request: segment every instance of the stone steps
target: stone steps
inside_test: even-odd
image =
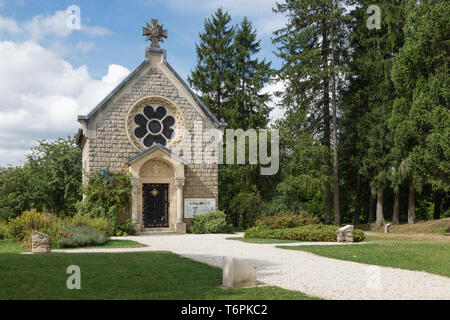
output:
[[[177,233],[173,230],[169,228],[144,228],[143,231],[138,235],[162,235],[171,234],[175,234]]]

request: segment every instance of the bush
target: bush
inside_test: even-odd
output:
[[[215,211],[211,211],[207,213],[195,216],[193,219],[192,233],[200,234],[211,233],[225,233],[229,232],[230,226],[227,226],[225,212],[217,210]]]
[[[90,246],[102,245],[104,244],[109,240],[105,233],[91,227],[86,226],[82,225],[73,225],[64,228],[61,232],[61,236],[59,244],[61,248]]]
[[[0,240],[2,239],[6,239],[10,236],[8,236],[9,233],[7,224],[4,222],[0,222]]]
[[[96,172],[89,177],[87,184],[82,187],[82,193],[86,196],[83,200],[77,203],[77,208],[79,213],[84,216],[97,217],[102,217],[107,218],[110,223],[116,228],[120,222],[125,221],[129,211],[131,194],[132,194],[131,188],[130,175],[126,171],[112,172],[108,169]]]
[[[17,217],[9,219],[7,228],[8,230],[8,237],[14,240],[14,241],[22,243],[23,246],[31,248],[31,235],[33,230],[41,232],[50,236],[52,247],[58,247],[59,235],[66,223],[66,221],[58,218],[48,213],[34,211],[26,211]]]
[[[301,211],[299,215],[294,212],[282,212],[275,216],[267,216],[262,219],[264,220],[257,221],[256,224],[258,226],[263,226],[267,227],[271,229],[290,228],[299,227],[301,226],[319,224],[321,220],[317,217],[308,213],[305,211]]]
[[[135,232],[130,220],[127,220],[127,221],[118,225],[115,231],[115,235],[118,236],[124,236],[133,235]]]
[[[364,232],[363,231],[358,229],[354,229],[353,234],[354,242],[360,242],[364,240],[365,240],[366,236]]]
[[[320,224],[318,225],[310,225],[292,228],[275,229],[271,229],[265,226],[257,226],[246,230],[244,238],[280,239],[302,241],[329,242],[337,242],[337,233],[338,227],[330,225],[324,225]],[[364,233],[359,230],[354,230],[354,242],[362,241],[365,237]]]
[[[74,216],[70,222],[71,225],[82,225],[90,227],[98,230],[105,233],[108,237],[114,234],[114,226],[109,222],[107,218],[103,217],[94,217],[84,216],[80,214],[78,214]]]

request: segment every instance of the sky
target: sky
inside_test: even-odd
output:
[[[142,37],[142,26],[156,17],[168,32],[168,38],[160,45],[167,50],[167,60],[185,80],[196,63],[195,46],[203,29],[204,20],[212,15],[217,8],[221,7],[232,15],[232,24],[238,24],[245,15],[249,18],[257,30],[262,49],[258,56],[272,62],[273,67],[279,67],[280,63],[274,53],[275,48],[271,42],[272,32],[284,25],[284,17],[272,12],[275,0],[96,0],[79,1],[49,0],[0,0],[0,166],[20,165],[38,139],[53,139],[75,135],[79,127],[77,115],[86,114],[143,61],[145,49],[151,44]],[[79,10],[79,21],[70,16],[77,11],[68,11],[69,6],[77,6]],[[264,89],[268,92],[279,89],[279,84],[273,84]],[[272,115],[273,119],[280,118],[281,110],[275,110]]]

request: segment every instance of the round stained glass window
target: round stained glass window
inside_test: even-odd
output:
[[[162,106],[155,107],[151,106],[145,106],[142,111],[135,115],[134,121],[137,126],[134,131],[135,138],[142,139],[142,143],[147,147],[150,147],[154,144],[158,143],[165,146],[172,137],[174,133],[175,118],[171,115],[169,115],[166,108]]]

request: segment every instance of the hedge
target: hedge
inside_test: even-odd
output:
[[[330,225],[309,225],[306,226],[291,228],[271,229],[264,226],[257,226],[246,230],[244,238],[280,239],[289,240],[323,242],[337,242],[337,233],[338,227]],[[354,238],[354,242],[359,242],[365,239],[365,234],[360,230],[354,230],[353,234]]]

